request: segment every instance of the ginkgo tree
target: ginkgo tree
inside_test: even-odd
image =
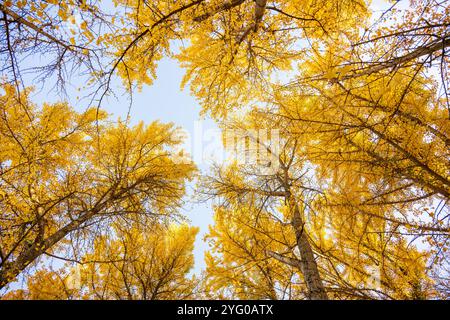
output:
[[[129,127],[123,122],[113,124],[106,121],[106,114],[93,109],[80,113],[76,112],[65,103],[45,104],[41,107],[34,105],[25,94],[17,96],[13,86],[6,86],[1,97],[0,135],[2,143],[0,154],[0,222],[0,288],[12,282],[21,272],[44,255],[59,256],[70,254],[80,255],[86,247],[100,236],[111,232],[110,225],[117,221],[132,221],[148,223],[176,216],[185,192],[185,182],[193,177],[195,166],[190,162],[178,162],[178,152],[174,151],[181,141],[173,125],[156,122]]]
[[[320,215],[329,210],[334,213],[329,222],[344,233],[333,233],[333,240],[347,238],[345,254],[353,244],[357,244],[358,256],[364,254],[359,250],[363,239],[378,234],[394,242],[404,257],[417,255],[407,243],[418,238],[427,241],[428,248],[422,251],[421,274],[441,264],[448,269],[448,248],[449,232],[448,205],[449,165],[448,142],[449,136],[448,89],[448,5],[433,1],[416,1],[406,10],[395,9],[395,4],[373,25],[363,23],[351,33],[337,39],[325,38],[312,45],[311,55],[299,63],[296,79],[287,85],[267,84],[263,92],[258,92],[257,104],[264,105],[257,111],[266,121],[267,128],[285,128],[285,138],[296,142],[299,155],[303,161],[311,164],[315,177],[313,187],[322,191],[324,200],[318,211]],[[253,177],[252,182],[267,178],[254,168],[244,165],[242,173]],[[249,189],[256,193],[269,186],[273,189],[273,185],[266,182]],[[381,298],[406,297],[383,290]],[[416,280],[408,281],[414,290],[421,287]],[[235,192],[248,190],[239,182]],[[348,264],[351,258],[346,253],[341,262]],[[386,22],[384,17],[396,18],[398,22]],[[226,176],[218,172],[215,179],[220,181]],[[337,268],[336,276],[343,277],[345,272]],[[443,274],[437,282],[444,283],[446,278]],[[364,228],[360,231],[354,226],[362,223]],[[419,290],[411,297],[423,297]],[[319,249],[316,253],[316,259],[323,257]],[[361,291],[350,289],[351,296]],[[334,274],[327,271],[326,276]]]
[[[81,272],[81,284],[87,288],[84,298],[99,299],[134,299],[155,300],[167,299],[171,300],[178,299],[190,299],[194,298],[201,282],[197,277],[188,275],[194,265],[194,258],[193,253],[195,237],[198,231],[197,227],[171,224],[167,225],[120,226],[117,236],[111,239],[103,238],[96,239],[94,250],[84,257],[84,261],[101,261],[101,263],[89,263],[83,265]],[[113,261],[109,263],[102,263],[106,261]]]
[[[5,32],[1,42],[1,57],[4,62],[5,81],[21,89],[22,74],[28,70],[24,57],[31,53],[36,56],[47,56],[35,71],[40,71],[40,79],[45,79],[52,75],[56,76],[57,83],[62,86],[74,75],[83,75],[94,87],[87,94],[101,102],[112,89],[111,80],[117,75],[124,80],[126,90],[130,90],[136,85],[151,84],[155,78],[158,60],[166,56],[175,57],[187,70],[185,81],[190,83],[191,90],[199,99],[205,111],[210,111],[217,116],[223,116],[231,108],[248,103],[264,86],[275,71],[288,70],[309,51],[308,41],[318,41],[326,37],[336,38],[349,32],[360,20],[368,15],[367,4],[362,0],[310,0],[306,1],[222,0],[145,1],[137,0],[130,1],[114,0],[107,6],[100,6],[97,1],[20,1],[4,1],[0,7],[3,14],[2,28]],[[173,42],[185,43],[186,39],[189,44],[178,54]]]
[[[189,273],[194,264],[193,247],[198,228],[175,224],[167,225],[156,223],[151,225],[132,222],[113,226],[114,232],[110,235],[97,237],[94,242],[94,247],[90,250],[75,263],[57,271],[44,269],[39,270],[27,278],[27,285],[25,289],[20,289],[8,292],[3,299],[98,299],[102,300],[111,299],[140,299],[149,300],[172,299],[191,299],[195,297],[201,283],[195,276],[189,277]]]
[[[207,290],[220,292],[223,297],[254,299],[266,298],[317,299],[375,299],[418,299],[433,296],[432,281],[426,274],[426,263],[430,253],[408,243],[408,232],[403,228],[405,224],[394,219],[393,209],[385,206],[361,206],[355,203],[352,207],[346,202],[372,193],[369,183],[352,181],[341,190],[333,192],[326,184],[313,174],[313,166],[300,143],[288,130],[280,133],[280,146],[276,148],[274,140],[267,145],[252,133],[268,125],[267,115],[257,112],[249,114],[241,123],[233,121],[228,128],[239,131],[242,136],[254,141],[254,148],[261,150],[258,145],[263,144],[262,150],[267,150],[266,156],[252,162],[234,163],[218,168],[203,181],[201,190],[204,195],[221,199],[215,211],[215,224],[211,226],[208,238],[212,246],[212,252],[207,255]],[[278,161],[279,165],[267,171],[267,162],[271,165]],[[408,230],[424,228],[410,223]]]
[[[448,59],[448,6],[436,1],[415,1],[406,9],[396,8],[397,2],[375,23],[356,39],[346,39],[325,45],[301,65],[299,77],[287,86],[277,87],[266,101],[271,107],[269,113],[286,121],[292,134],[302,140],[308,159],[318,166],[321,178],[330,180],[333,189],[343,194],[340,205],[348,208],[359,208],[362,213],[373,206],[393,213],[387,217],[383,215],[384,219],[414,230],[427,240],[436,256],[428,262],[432,265],[449,264],[445,253],[448,248],[449,224],[448,214],[449,160],[448,144],[449,140]],[[361,180],[368,185],[371,192],[364,194],[351,189]]]

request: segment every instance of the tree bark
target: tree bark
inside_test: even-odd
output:
[[[85,218],[77,221],[73,221],[44,240],[34,242],[28,249],[19,254],[17,258],[14,261],[5,263],[0,270],[0,289],[4,288],[8,284],[20,274],[28,265],[34,261],[46,251],[52,247],[61,240],[68,234],[88,219],[92,215],[90,215]]]
[[[314,300],[328,300],[327,294],[323,285],[321,277],[315,260],[313,251],[304,228],[304,224],[298,205],[292,196],[289,203],[293,214],[291,224],[294,230],[296,237],[297,245],[300,255],[300,264],[303,275],[308,291],[309,299]]]

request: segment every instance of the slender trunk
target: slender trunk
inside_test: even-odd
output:
[[[93,209],[80,219],[72,221],[45,239],[37,240],[26,249],[20,253],[14,261],[4,263],[0,269],[0,289],[4,288],[9,283],[19,275],[28,265],[36,260],[40,256],[56,244],[71,232],[77,228],[83,223],[91,218],[95,214],[97,214],[100,209],[105,204]]]
[[[94,207],[76,220],[73,220],[57,231],[43,240],[43,235],[39,235],[39,237],[35,239],[35,242],[18,254],[17,258],[10,262],[4,262],[0,269],[0,289],[4,288],[9,283],[19,275],[28,265],[36,260],[40,256],[55,245],[70,233],[80,227],[84,223],[103,210],[109,203],[119,199],[125,193],[139,184],[143,182],[143,180],[137,180],[135,183],[115,194],[114,191],[117,186],[116,183],[108,189],[106,193],[102,196]],[[111,194],[110,198],[106,201],[105,198],[109,194]],[[44,216],[42,212],[40,216]]]
[[[296,237],[298,249],[300,253],[300,261],[301,269],[309,294],[309,299],[314,300],[328,300],[328,297],[324,288],[311,245],[310,244],[306,233],[304,229],[304,223],[297,203],[291,197],[290,206],[293,212],[291,224],[294,229]]]
[[[20,274],[28,265],[34,261],[46,251],[67,235],[72,229],[65,227],[46,239],[41,241],[37,241],[31,245],[28,249],[24,250],[13,262],[6,263],[1,267],[0,272],[0,289],[4,288],[8,284]],[[73,224],[69,224],[71,228]]]

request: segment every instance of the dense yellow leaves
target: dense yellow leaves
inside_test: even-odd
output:
[[[215,224],[211,227],[207,239],[211,247],[211,253],[207,253],[206,257],[207,269],[207,282],[206,289],[208,294],[213,297],[218,294],[224,298],[253,299],[264,299],[299,298],[299,293],[292,286],[291,282],[296,276],[296,271],[291,267],[287,266],[276,260],[268,258],[266,251],[271,250],[276,252],[285,250],[284,243],[289,239],[293,244],[293,234],[284,229],[270,218],[270,214],[262,211],[258,212],[248,206],[241,206],[240,209],[227,210],[222,208],[215,208]]]
[[[182,51],[177,57],[188,70],[184,80],[189,83],[192,91],[199,99],[205,111],[210,111],[214,117],[223,117],[229,111],[253,102],[265,90],[273,75],[291,70],[292,62],[301,60],[308,50],[303,41],[308,38],[313,41],[327,37],[331,34],[339,34],[345,31],[349,24],[354,24],[356,17],[362,18],[366,11],[364,3],[341,1],[276,1],[272,4],[266,4],[261,22],[256,22],[254,16],[255,4],[250,1],[239,1],[243,3],[228,12],[220,13],[204,21],[198,28],[190,31],[190,46]]]
[[[184,182],[192,178],[195,168],[191,162],[179,163],[177,154],[171,154],[181,142],[173,125],[154,122],[147,126],[142,123],[134,127],[128,127],[122,121],[115,125],[105,122],[105,112],[91,109],[79,114],[66,104],[60,103],[51,105],[45,104],[40,108],[31,103],[25,94],[17,96],[12,86],[6,86],[4,95],[0,96],[1,103],[0,134],[2,145],[0,156],[1,224],[0,237],[1,261],[0,278],[2,287],[13,280],[20,272],[44,253],[67,253],[71,241],[90,241],[107,232],[110,224],[119,219],[144,223],[159,218],[169,218],[176,214],[185,192]],[[76,233],[70,241],[66,236]]]
[[[381,173],[362,171],[364,162],[352,160],[337,167],[326,155],[333,155],[334,137],[331,124],[322,127],[321,119],[332,122],[336,120],[336,113],[329,118],[317,118],[317,125],[312,119],[303,125],[300,120],[315,115],[320,97],[307,96],[292,101],[292,107],[301,107],[290,115],[274,117],[260,110],[254,110],[240,123],[236,121],[227,122],[228,127],[244,130],[242,136],[251,135],[251,130],[260,126],[270,119],[280,127],[279,169],[270,173],[262,171],[261,165],[251,162],[229,164],[218,169],[202,183],[205,194],[214,196],[221,200],[215,210],[215,223],[209,230],[208,240],[212,247],[207,257],[207,288],[209,293],[219,292],[221,297],[252,298],[311,298],[307,272],[301,262],[308,254],[298,250],[305,246],[310,246],[315,254],[319,275],[329,298],[336,299],[410,299],[429,298],[435,294],[432,288],[433,282],[426,273],[431,251],[422,250],[409,242],[409,235],[419,235],[428,231],[440,233],[447,230],[428,223],[419,215],[419,210],[401,197],[412,196],[412,190],[387,191],[385,196],[377,195],[380,176],[387,180]],[[363,143],[367,137],[362,133],[353,137],[354,143]],[[297,237],[299,227],[307,240],[299,241]],[[326,143],[320,141],[322,134],[329,139]],[[329,108],[319,112],[325,113],[333,110]],[[287,104],[282,104],[283,110],[287,110]],[[316,174],[309,173],[314,167]],[[290,96],[285,101],[297,98]],[[325,151],[321,143],[328,147]],[[295,220],[300,219],[300,226]]]
[[[98,263],[87,263],[81,267],[81,285],[87,289],[84,298],[99,299],[188,299],[194,297],[194,291],[199,281],[194,277],[189,277],[188,274],[194,263],[193,250],[195,238],[198,228],[181,225],[171,225],[167,227],[160,225],[147,226],[134,227],[124,230],[119,230],[117,237],[97,239],[92,252],[83,257],[84,261],[98,261]]]
[[[342,81],[338,78],[334,78],[334,85],[324,81],[304,83],[302,88],[288,90],[277,95],[273,101],[279,108],[281,117],[290,122],[291,132],[297,132],[300,139],[304,142],[311,160],[323,166],[324,176],[337,175],[349,177],[356,171],[367,179],[384,176],[389,172],[387,179],[395,185],[395,178],[408,178],[424,188],[426,192],[437,193],[447,197],[449,193],[448,139],[449,129],[448,113],[443,105],[443,101],[435,96],[436,87],[433,81],[427,78],[415,68],[406,68],[393,75],[383,72],[355,78],[349,78]],[[323,57],[319,57],[305,66],[305,76],[310,77],[327,69],[332,70]],[[307,143],[308,139],[314,139],[314,143]],[[327,170],[331,167],[337,167],[334,171]],[[327,150],[321,147],[326,144]]]
[[[252,102],[277,73],[291,70],[293,62],[297,62],[303,58],[310,48],[306,40],[315,43],[324,39],[333,39],[340,35],[351,36],[349,31],[368,16],[367,6],[364,1],[349,1],[345,0],[327,1],[316,0],[306,1],[273,1],[275,2],[241,0],[219,1],[190,0],[178,1],[155,1],[145,6],[136,1],[115,1],[116,6],[127,10],[123,26],[118,32],[102,34],[102,41],[104,45],[113,49],[116,60],[111,71],[117,71],[128,87],[131,83],[144,84],[151,84],[156,75],[156,63],[164,56],[174,56],[187,71],[182,85],[190,84],[191,91],[199,100],[205,112],[210,112],[215,117],[220,118],[225,116],[229,111]],[[173,49],[174,42],[182,39],[183,45],[179,53]]]
[[[67,284],[68,275],[66,275],[63,271],[57,272],[51,270],[43,269],[37,271],[27,279],[27,288],[10,291],[1,298],[5,300],[23,300],[27,299],[34,300],[63,300],[79,298],[79,291],[75,288],[70,288]]]
[[[5,295],[3,299],[147,299],[153,300],[166,299],[186,299],[193,298],[199,281],[194,277],[189,277],[188,274],[194,263],[192,251],[198,228],[190,227],[186,225],[172,225],[168,226],[153,224],[150,228],[142,226],[129,226],[108,237],[100,237],[95,240],[94,247],[83,256],[80,263],[64,269],[53,271],[44,269],[36,271],[33,275],[28,278],[26,289],[12,291]]]
[[[81,265],[54,272],[44,268],[28,278],[27,289],[9,293],[6,298],[182,299],[196,297],[198,284],[208,298],[273,299],[419,299],[448,295],[448,283],[442,284],[440,271],[448,269],[450,172],[449,153],[449,37],[450,11],[447,1],[415,0],[405,9],[396,1],[382,13],[371,10],[369,0],[173,0],[165,1],[115,0],[111,13],[96,1],[3,1],[0,10],[5,15],[0,59],[4,62],[0,100],[0,288],[13,281],[22,271],[45,255],[70,257]],[[205,282],[188,275],[193,265],[193,245],[198,229],[172,222],[182,205],[186,182],[194,177],[195,165],[178,160],[178,128],[155,121],[130,127],[127,121],[109,122],[102,109],[90,108],[77,113],[66,103],[34,105],[29,99],[30,89],[22,88],[23,57],[46,54],[41,76],[57,75],[57,85],[64,87],[67,70],[76,70],[92,91],[92,100],[104,104],[118,75],[127,91],[154,83],[159,60],[172,57],[186,71],[181,88],[188,88],[201,106],[203,115],[209,114],[224,131],[223,143],[230,153],[236,145],[227,146],[227,130],[235,133],[242,146],[258,149],[256,158],[248,158],[246,154],[218,166],[196,186],[202,195],[219,200],[214,207],[214,222],[205,238],[211,247],[206,256]],[[269,134],[278,140],[262,142],[257,130],[276,131]],[[67,284],[75,281],[80,287],[77,291]]]

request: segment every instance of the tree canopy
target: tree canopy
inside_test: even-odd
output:
[[[386,1],[383,11],[366,0],[172,0],[168,1],[118,0],[107,2],[95,0],[1,1],[0,76],[0,289],[46,258],[64,259],[72,264],[58,271],[42,268],[27,275],[27,288],[6,293],[5,298],[106,299],[176,299],[199,298],[272,299],[428,299],[449,297],[450,173],[449,2],[437,0]],[[203,200],[216,200],[211,213],[215,218],[205,238],[211,249],[205,253],[206,269],[201,275],[191,276],[196,228],[179,222],[187,183],[197,175],[194,162],[180,161],[178,128],[158,121],[130,127],[127,120],[110,119],[103,109],[118,80],[128,95],[155,82],[159,60],[170,57],[186,71],[182,82],[201,107],[201,113],[214,119],[222,130],[225,148],[233,154],[234,144],[226,145],[228,132],[245,147],[244,162],[231,159],[213,166],[210,173],[200,172],[196,192]],[[62,94],[73,81],[84,95],[85,112],[77,112],[65,102],[33,104],[29,80],[51,83]],[[66,279],[75,273],[74,264],[82,266],[78,290],[68,287]]]

